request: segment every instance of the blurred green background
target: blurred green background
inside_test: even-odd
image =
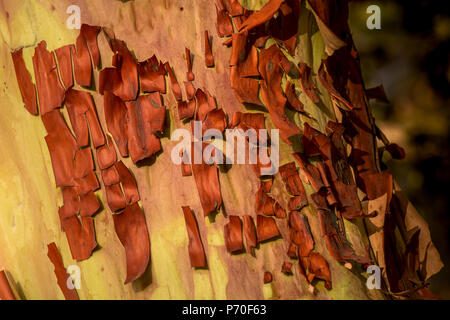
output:
[[[444,269],[432,278],[430,288],[434,293],[445,299],[450,299],[450,285],[449,220],[450,214],[448,209],[449,185],[449,131],[448,122],[450,113],[449,102],[450,89],[449,80],[450,76],[449,59],[450,29],[449,6],[435,1],[401,0],[397,1],[350,1],[350,26],[356,46],[360,55],[364,79],[367,89],[382,84],[391,103],[384,104],[371,101],[371,107],[379,126],[389,139],[405,148],[406,152],[406,159],[401,161],[391,160],[388,156],[384,161],[393,173],[399,184],[408,195],[410,200],[429,223],[433,239],[445,265]],[[377,4],[381,10],[381,30],[369,30],[365,24],[370,14],[366,13],[367,6]]]

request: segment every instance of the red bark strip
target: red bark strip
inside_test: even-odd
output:
[[[85,24],[82,24],[81,27],[80,32],[83,36],[89,49],[90,53],[92,57],[94,69],[98,67],[100,63],[100,54],[98,46],[97,38],[99,31],[100,33],[101,28],[97,26],[93,26]]]
[[[97,177],[94,171],[90,171],[90,173],[86,176],[80,179],[74,179],[75,186],[76,185],[79,189],[79,194],[82,195],[87,193],[91,191],[95,191],[99,189],[100,187]]]
[[[188,119],[193,117],[194,116],[196,103],[195,100],[192,100],[188,102],[184,101],[179,101],[178,104],[178,113],[180,120]]]
[[[184,83],[186,94],[188,100],[192,100],[195,96],[195,91],[196,91],[192,83],[193,82],[188,81],[184,81]]]
[[[324,63],[322,62],[320,67],[318,71],[318,77],[320,82],[333,98],[340,102],[338,105],[341,109],[348,111],[353,109],[354,108],[352,104],[339,93],[334,86],[332,77],[325,71],[324,67]]]
[[[261,83],[261,90],[262,98],[272,118],[272,120],[275,125],[280,131],[280,136],[286,143],[291,144],[290,137],[301,133],[300,129],[288,119],[285,113],[286,98],[284,96],[280,85],[283,73],[281,66],[282,62],[286,58],[279,48],[273,44],[270,48],[260,50],[259,63],[259,70],[263,80]]]
[[[69,186],[75,185],[73,179],[75,170],[74,163],[75,156],[77,149],[75,140],[67,126],[61,114],[58,110],[54,110],[42,116],[43,122],[49,134],[45,138],[51,158],[53,170],[55,178],[56,187]]]
[[[33,63],[39,102],[40,113],[43,115],[57,108],[61,107],[64,100],[65,90],[60,82],[58,72],[54,55],[46,49],[46,41],[41,41],[35,48],[35,52],[32,59]]]
[[[31,76],[24,63],[22,49],[20,49],[11,53],[19,88],[25,107],[31,115],[36,115],[39,113],[37,105],[36,94],[36,88],[32,80]]]
[[[308,279],[312,279],[310,281],[311,282],[313,278],[317,278],[321,279],[325,281],[325,288],[331,291],[332,287],[331,275],[327,261],[318,253],[312,252],[308,260],[308,267],[307,267],[309,275],[308,274]],[[311,277],[312,274],[312,278]]]
[[[222,132],[227,128],[227,121],[226,116],[223,110],[224,109],[216,109],[207,113],[207,115],[205,120],[202,125],[203,134],[206,130],[211,129],[216,129]]]
[[[311,233],[309,224],[306,216],[297,211],[293,211],[289,213],[289,225],[291,229],[291,240],[294,244],[298,246],[298,251],[299,257],[305,257],[309,256],[312,251],[314,247],[314,241]]]
[[[188,248],[191,265],[191,267],[196,268],[203,268],[207,267],[206,258],[203,246],[196,219],[191,209],[187,206],[182,206],[182,208],[186,224],[188,234],[189,242]]]
[[[292,271],[292,263],[290,262],[284,262],[282,266],[281,272],[287,275],[291,275],[293,274]]]
[[[243,249],[242,223],[242,222],[239,216],[231,215],[229,217],[229,221],[224,227],[224,232],[225,244],[228,252],[233,253],[241,252]]]
[[[72,48],[72,52],[74,67],[74,71],[75,79],[78,85],[87,87],[91,87],[92,71],[92,66],[91,59],[88,47],[84,36],[81,31],[76,40],[76,46]]]
[[[106,144],[96,149],[97,155],[97,160],[99,168],[102,170],[106,169],[112,166],[117,160],[117,155],[115,149],[113,145],[110,137],[108,135],[108,144]]]
[[[166,71],[162,62],[158,62],[158,60],[154,54],[151,58],[139,63],[138,67],[139,71],[139,75],[141,87],[141,90],[145,92],[153,92],[157,91],[163,94],[166,93],[166,83],[165,79]]]
[[[270,20],[280,7],[281,3],[285,0],[271,0],[266,3],[262,9],[254,13],[242,24],[240,28],[240,32],[249,31],[258,26]]]
[[[3,271],[0,271],[0,300],[16,300],[16,299],[12,290],[7,279],[4,269]]]
[[[62,226],[67,238],[73,259],[80,261],[83,260],[88,259],[97,245],[95,238],[94,222],[93,218],[87,217],[81,217],[81,223],[77,216],[72,216],[62,221]]]
[[[195,78],[195,76],[192,71],[192,66],[191,53],[190,51],[186,46],[185,51],[185,56],[187,64],[187,70],[186,77],[188,81],[193,81]]]
[[[100,208],[101,204],[97,197],[93,191],[91,191],[84,195],[80,195],[80,216],[83,217],[90,217],[94,215]]]
[[[292,83],[288,81],[285,88],[285,92],[288,102],[288,106],[295,110],[299,112],[304,112],[304,108],[302,103],[298,98],[295,91],[295,85]]]
[[[115,164],[119,177],[125,196],[127,203],[134,203],[140,200],[138,188],[135,179],[130,171],[124,164],[121,160]]]
[[[200,200],[203,210],[204,216],[208,216],[212,212],[219,209],[222,203],[222,199],[220,191],[220,187],[218,173],[218,169],[213,165],[206,164],[202,159],[202,164],[195,164],[194,159],[194,155],[197,151],[200,155],[201,153],[200,146],[193,142],[192,147],[193,152],[191,161],[192,165],[192,169],[196,183],[199,196]]]
[[[259,243],[270,240],[279,236],[281,234],[280,233],[274,219],[270,217],[263,216],[258,214],[257,217],[257,238]]]
[[[211,46],[209,38],[208,32],[209,31],[205,30],[205,63],[206,67],[213,67],[214,65],[214,58],[213,58]]]
[[[54,242],[47,245],[47,254],[54,267],[54,272],[56,276],[58,285],[60,288],[66,300],[79,300],[77,292],[75,288],[71,289],[68,286],[69,280],[70,276],[67,272],[64,266],[62,258]]]
[[[137,202],[126,207],[122,213],[113,215],[115,229],[118,237],[125,249],[126,256],[127,272],[125,283],[126,284],[139,278],[146,270],[149,262],[150,254],[150,248],[148,231],[144,215]]]
[[[127,111],[128,125],[127,124],[128,130],[127,134],[128,138],[128,146],[130,155],[134,163],[152,156],[162,149],[159,138],[154,134],[151,125],[151,121],[152,117],[151,112],[151,102],[149,96],[140,96],[136,101],[126,102]]]
[[[104,111],[107,128],[112,135],[115,141],[120,153],[122,157],[128,157],[128,138],[127,133],[128,129],[127,124],[127,116],[126,118],[127,110],[125,104],[121,99],[109,91],[104,91]]]
[[[273,281],[273,277],[271,273],[267,271],[264,274],[264,279],[263,277],[264,284],[271,283]]]
[[[115,165],[105,170],[101,170],[101,174],[103,183],[105,186],[109,186],[120,183],[120,180],[118,172]]]
[[[71,54],[74,49],[74,45],[66,45],[55,50],[55,54],[58,62],[58,66],[62,82],[66,90],[72,87],[74,83],[73,76],[72,63],[72,59]]]
[[[124,42],[116,39],[109,39],[109,44],[111,49],[114,53],[113,60],[113,68],[105,68],[100,72],[99,81],[99,90],[100,94],[103,94],[105,90],[111,91],[113,93],[124,101],[135,100],[138,94],[139,85],[138,81],[138,70],[136,62]]]
[[[171,89],[174,96],[177,101],[181,101],[182,99],[182,94],[181,89],[174,72],[172,69],[172,68],[168,62],[167,61],[164,65],[166,71],[169,75],[169,77],[171,84]]]
[[[221,9],[220,11],[216,5],[217,22],[216,24],[217,30],[219,37],[227,37],[232,35],[233,31],[233,26],[230,18],[226,11],[227,10]]]
[[[315,92],[315,90],[316,86],[312,80],[311,69],[306,63],[300,63],[299,67],[300,79],[300,85],[303,91],[314,103],[319,103],[320,100]]]
[[[105,191],[108,205],[111,211],[114,212],[118,211],[126,207],[126,200],[124,195],[120,186],[120,184],[114,184],[116,185],[105,186]]]

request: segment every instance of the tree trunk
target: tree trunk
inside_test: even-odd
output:
[[[117,155],[132,172],[137,182],[150,242],[150,263],[138,279],[126,284],[127,268],[125,250],[115,230],[116,219],[110,209],[95,152],[96,172],[102,188],[94,192],[103,205],[93,218],[97,247],[87,259],[74,259],[57,212],[63,203],[61,188],[55,188],[55,176],[45,138],[48,133],[40,116],[30,115],[24,107],[10,53],[22,47],[25,64],[36,84],[32,59],[37,45],[45,39],[48,52],[77,41],[79,31],[66,28],[68,1],[4,1],[1,8],[1,92],[0,143],[0,184],[2,211],[0,219],[0,268],[7,270],[9,281],[18,299],[64,299],[56,279],[53,266],[47,255],[47,245],[55,241],[65,267],[79,265],[81,272],[81,285],[77,292],[80,299],[368,299],[431,297],[424,286],[427,279],[441,269],[442,264],[432,243],[427,225],[407,200],[381,163],[377,144],[384,143],[384,149],[401,158],[401,150],[389,142],[376,126],[368,101],[374,95],[365,89],[361,78],[358,57],[347,23],[348,14],[347,1],[241,0],[241,4],[253,14],[233,17],[235,34],[240,24],[254,20],[261,26],[248,27],[249,32],[268,32],[269,38],[256,50],[259,57],[259,76],[248,78],[260,85],[258,98],[261,106],[249,102],[250,88],[238,89],[245,81],[238,74],[234,84],[230,57],[239,39],[233,35],[231,46],[222,45],[229,37],[219,38],[215,2],[203,0],[119,1],[78,1],[82,23],[106,28],[97,35],[101,66],[92,73],[96,83],[89,89],[75,85],[76,89],[92,93],[102,130],[111,133],[105,119],[104,96],[99,93],[99,71],[112,65],[111,36],[123,40],[137,61],[144,61],[155,54],[159,60],[169,62],[181,87],[187,79],[185,47],[190,49],[193,59],[194,86],[210,93],[231,122],[235,112],[264,114],[266,129],[280,129],[280,166],[294,162],[307,195],[307,205],[291,213],[287,208],[292,195],[279,172],[274,175],[273,184],[266,196],[273,198],[285,211],[286,217],[273,217],[281,236],[259,243],[252,256],[248,249],[231,255],[225,242],[233,240],[224,231],[232,216],[250,215],[257,223],[257,203],[261,180],[251,165],[218,166],[222,204],[217,212],[206,212],[196,180],[198,175],[182,176],[180,166],[171,161],[171,151],[178,142],[170,139],[171,132],[179,128],[190,129],[193,122],[181,120],[171,81],[167,75],[167,93],[162,95],[167,112],[165,129],[160,138],[162,151],[136,164],[128,157]],[[291,259],[287,252],[292,243],[293,218],[296,214],[308,223],[314,242],[314,248],[300,259]],[[182,206],[189,206],[194,213],[207,262],[206,268],[191,268],[190,243]],[[371,264],[381,266],[382,285],[380,290],[367,288],[365,269]],[[214,67],[205,66],[205,30],[209,31]],[[297,111],[285,85],[289,82],[293,84],[294,95],[300,102]],[[308,67],[312,73],[313,93],[305,89]],[[280,62],[274,58],[262,59],[273,45]],[[282,273],[282,265],[286,262],[292,263],[292,275]],[[220,1],[227,15],[233,13],[227,1]],[[61,112],[73,131],[67,110],[64,105]],[[264,284],[265,271],[272,273],[273,281]],[[280,70],[281,80],[275,81],[271,70]],[[315,267],[313,257],[327,260]],[[268,18],[258,12],[270,12]],[[326,278],[327,267],[332,279]]]

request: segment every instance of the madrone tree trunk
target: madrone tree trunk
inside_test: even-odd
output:
[[[55,243],[65,268],[76,264],[80,269],[80,285],[76,292],[81,299],[348,299],[425,298],[433,296],[425,289],[427,279],[440,270],[442,264],[431,240],[427,224],[415,210],[380,161],[382,151],[390,152],[394,158],[402,158],[404,152],[379,130],[371,114],[369,99],[384,99],[381,88],[366,91],[361,76],[357,50],[348,27],[348,2],[339,0],[228,0],[76,1],[3,0],[0,7],[1,113],[0,122],[0,268],[5,270],[17,299],[64,299],[46,250],[50,243]],[[183,177],[180,166],[171,161],[171,151],[178,142],[169,139],[176,128],[191,128],[193,120],[182,120],[170,73],[166,76],[167,90],[161,97],[166,110],[165,127],[160,135],[161,151],[135,164],[131,158],[117,155],[136,178],[150,242],[150,262],[137,280],[124,284],[127,276],[127,256],[118,235],[97,162],[95,171],[101,186],[95,193],[103,205],[93,217],[97,247],[84,259],[74,259],[58,212],[63,203],[61,188],[56,188],[52,160],[45,138],[48,132],[43,123],[43,102],[39,100],[40,115],[31,115],[25,108],[11,54],[22,48],[23,60],[34,84],[39,76],[33,67],[34,50],[43,39],[49,52],[69,44],[78,44],[79,29],[68,29],[76,20],[77,10],[69,7],[74,4],[79,8],[81,23],[102,27],[97,37],[101,63],[92,73],[95,82],[88,88],[81,86],[76,74],[74,88],[92,94],[102,130],[110,135],[103,95],[99,91],[101,70],[113,66],[111,39],[123,40],[136,62],[143,62],[155,54],[159,62],[169,62],[181,89],[182,101],[188,101],[184,83],[188,82],[185,47],[191,51],[194,87],[210,94],[227,116],[227,124],[251,126],[234,113],[263,114],[266,129],[279,129],[279,165],[295,164],[294,171],[281,171],[273,176],[271,187],[260,181],[271,182],[271,177],[259,177],[254,165],[217,165],[219,185],[212,180],[206,191],[198,187],[196,174]],[[230,242],[237,241],[230,220],[243,221],[245,214],[258,223],[257,214],[274,220],[280,233],[278,237],[259,243],[256,248],[229,254]],[[196,220],[207,264],[201,268],[191,268],[190,244],[183,206],[190,207]],[[215,212],[206,212],[201,193],[220,187],[221,204]],[[366,270],[371,264],[381,268],[381,289],[368,288]],[[291,188],[305,189],[306,205],[299,207],[289,202],[295,195]],[[205,58],[205,31],[208,31],[213,63]],[[65,103],[61,111],[70,129],[74,130]],[[272,205],[261,210],[261,197]],[[308,247],[308,228],[313,240],[313,248]],[[280,173],[301,177],[284,179]],[[301,229],[296,225],[297,217],[304,223]],[[250,246],[244,232],[244,247]],[[258,236],[265,231],[257,224]],[[60,78],[63,65],[58,60]],[[96,161],[95,147],[90,143]],[[91,58],[96,56],[89,46]]]

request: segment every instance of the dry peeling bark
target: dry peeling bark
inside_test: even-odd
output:
[[[9,110],[2,116],[0,138],[6,152],[0,156],[0,168],[5,183],[0,190],[13,196],[2,200],[6,213],[0,217],[0,265],[9,270],[23,298],[63,298],[52,268],[41,246],[56,242],[65,264],[78,263],[82,272],[82,285],[76,294],[82,299],[97,298],[222,299],[346,299],[429,298],[433,296],[424,288],[427,279],[442,267],[427,226],[402,193],[389,173],[380,170],[377,138],[395,158],[404,158],[403,149],[388,141],[376,126],[367,101],[372,97],[383,99],[382,90],[365,91],[360,74],[358,56],[347,26],[347,1],[286,0],[246,1],[229,0],[209,1],[98,1],[80,1],[83,26],[80,31],[65,29],[67,1],[5,1],[0,11],[3,16],[1,58],[6,70],[0,79],[10,87],[2,92]],[[263,164],[227,166],[212,164],[175,165],[170,156],[176,142],[168,139],[175,128],[193,130],[192,119],[202,121],[202,132],[209,128],[280,129],[280,172],[271,178],[259,176]],[[383,291],[367,290],[364,269],[371,263],[383,267]],[[67,59],[71,56],[75,65],[72,71]],[[23,32],[15,33],[19,20]],[[32,19],[46,23],[32,24]],[[17,200],[26,202],[16,207]]]

